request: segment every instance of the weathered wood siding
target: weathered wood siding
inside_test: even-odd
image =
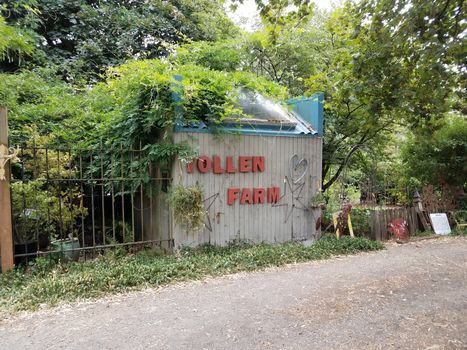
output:
[[[173,183],[187,186],[199,184],[204,188],[206,201],[205,206],[209,207],[206,219],[206,227],[201,232],[190,232],[184,227],[172,221],[171,225],[175,246],[186,245],[192,246],[207,243],[223,245],[235,239],[247,240],[257,243],[265,241],[274,243],[302,239],[312,239],[317,236],[316,221],[320,216],[320,209],[308,210],[308,203],[321,185],[322,139],[317,137],[292,137],[232,135],[215,135],[207,133],[174,133],[175,142],[186,142],[199,151],[199,155],[211,156],[218,155],[224,164],[226,156],[233,156],[236,162],[239,156],[265,156],[265,172],[228,174],[200,173],[196,169],[191,173],[187,173],[186,166],[177,160],[173,167]],[[227,203],[227,188],[265,188],[280,187],[281,200],[276,205],[268,204],[240,204],[238,200],[231,207]],[[307,161],[306,174],[301,182],[294,185],[290,178],[299,175],[293,173],[290,159],[295,155]],[[303,164],[299,172],[304,169]]]
[[[142,209],[136,208],[133,214],[136,218],[137,225],[141,225],[141,221],[143,224],[143,241],[161,241],[160,247],[166,249],[171,249],[170,243],[172,231],[171,221],[172,219],[169,207],[166,198],[166,193],[161,189],[168,187],[164,185],[163,180],[156,180],[151,182],[151,187],[150,192],[143,195]],[[163,176],[159,170],[155,169],[156,173],[155,176],[159,178]],[[136,203],[140,203],[140,197],[136,196]]]

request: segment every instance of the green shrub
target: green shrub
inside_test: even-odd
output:
[[[467,227],[461,227],[457,226],[451,231],[451,235],[456,236],[467,236]]]
[[[206,245],[195,248],[185,248],[173,255],[152,254],[145,251],[135,255],[125,255],[118,251],[110,251],[96,260],[83,262],[55,262],[50,259],[40,258],[28,268],[19,268],[0,275],[0,318],[16,311],[23,310],[36,309],[43,305],[54,305],[61,301],[69,301],[100,296],[106,293],[114,293],[139,288],[150,285],[156,286],[178,281],[190,280],[244,271],[249,271],[287,264],[328,258],[334,255],[353,254],[362,251],[372,251],[384,248],[381,243],[363,238],[344,237],[340,239],[332,238],[323,238],[311,246],[305,246],[297,241],[274,245],[264,243],[256,245],[240,241],[233,242],[225,247]]]
[[[51,239],[63,238],[67,235],[76,235],[78,229],[77,224],[77,218],[85,218],[88,212],[86,208],[80,205],[80,190],[77,185],[69,182],[69,186],[65,192],[59,184],[47,180],[47,178],[60,178],[64,180],[74,178],[76,174],[74,169],[68,165],[71,163],[71,156],[67,153],[45,148],[50,140],[48,136],[40,136],[36,127],[24,127],[34,138],[26,144],[26,148],[21,150],[22,165],[19,172],[24,182],[16,179],[18,173],[15,169],[19,168],[19,164],[13,164],[13,181],[11,185],[15,239],[19,243],[24,243],[36,239],[38,235],[47,236]],[[63,231],[64,237],[58,237],[60,226]]]
[[[367,237],[371,237],[370,216],[370,209],[364,208],[352,208],[351,214],[351,220],[354,233],[356,236]]]

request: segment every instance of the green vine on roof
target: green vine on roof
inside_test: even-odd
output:
[[[103,94],[105,99],[111,96],[110,106],[103,106],[112,117],[108,119],[109,123],[106,131],[109,142],[123,143],[129,146],[141,143],[145,145],[165,137],[164,131],[173,126],[176,121],[184,123],[193,123],[201,120],[212,125],[220,124],[223,119],[239,114],[239,110],[235,107],[238,90],[241,87],[256,91],[264,95],[277,100],[283,100],[286,96],[285,89],[260,77],[244,72],[223,72],[192,65],[186,65],[180,66],[162,63],[156,60],[130,62],[110,71],[107,81],[97,86],[95,92],[98,96]],[[182,82],[176,81],[175,76],[182,76]]]
[[[196,152],[187,145],[173,143],[171,136],[175,122],[187,125],[201,121],[213,127],[220,125],[225,118],[231,118],[241,114],[236,105],[237,92],[241,87],[256,91],[277,100],[286,99],[285,89],[260,77],[245,72],[223,72],[192,65],[179,66],[155,60],[132,61],[108,72],[108,77],[106,81],[97,85],[90,93],[92,101],[96,101],[94,107],[94,113],[108,116],[99,119],[107,120],[101,131],[91,143],[98,143],[97,137],[104,140],[105,160],[109,170],[112,166],[120,170],[120,162],[128,163],[128,159],[117,158],[111,154],[120,149],[143,149],[137,161],[139,168],[138,173],[144,172],[150,164],[157,167],[168,167],[174,158],[178,156],[183,159],[192,159]],[[144,176],[133,186],[133,190],[144,183],[148,176]],[[176,80],[176,76],[182,76],[182,82]]]
[[[137,176],[131,187],[132,192],[141,185],[148,184],[151,176],[150,170],[155,168],[167,170],[174,158],[192,159],[195,151],[186,144],[173,143],[172,133],[175,123],[189,124],[202,121],[214,127],[222,123],[223,119],[237,116],[242,113],[236,108],[236,99],[239,88],[251,89],[280,102],[287,97],[285,89],[256,75],[244,72],[224,72],[194,65],[167,63],[157,60],[137,60],[108,70],[105,81],[87,88],[79,89],[56,79],[53,71],[44,69],[13,75],[2,75],[6,88],[0,92],[0,104],[8,106],[11,131],[16,140],[28,140],[31,136],[23,126],[35,124],[40,135],[51,135],[52,146],[94,149],[93,156],[88,155],[89,166],[87,171],[99,177],[102,164],[108,178]],[[120,152],[129,149],[144,150],[140,153]],[[176,76],[182,76],[182,82],[175,80]],[[124,186],[129,192],[131,186]]]

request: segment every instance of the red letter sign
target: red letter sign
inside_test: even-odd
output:
[[[239,156],[239,171],[242,172],[252,172],[251,162],[252,158],[252,157]]]
[[[230,156],[226,157],[226,163],[227,173],[236,173],[237,171],[238,170],[234,167],[232,158],[233,157]]]
[[[264,172],[265,166],[265,157],[263,156],[259,156],[261,157],[253,157],[253,164],[252,169],[253,167],[253,172]]]
[[[246,204],[244,203],[253,204],[253,200],[251,190],[247,188],[243,188],[241,197],[240,204]]]
[[[199,172],[204,173],[208,173],[211,169],[211,162],[210,158],[206,157],[207,156],[203,156],[199,158],[198,163],[198,168]]]
[[[221,167],[221,160],[219,156],[213,156],[213,170],[215,174],[224,174],[226,170]]]
[[[262,188],[254,188],[253,191],[253,198],[254,204],[261,204],[265,203],[265,198],[264,193],[265,195],[265,190]]]
[[[194,160],[192,161],[191,162],[187,164],[187,171],[188,173],[192,173],[193,172],[194,164]]]
[[[238,196],[240,192],[240,189],[238,188],[229,188],[227,191],[227,204],[231,206],[232,205],[233,205],[235,200],[238,199]]]
[[[268,203],[277,203],[279,200],[280,192],[280,188],[278,187],[272,187],[267,189]]]

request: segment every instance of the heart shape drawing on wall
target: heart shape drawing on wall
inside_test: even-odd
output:
[[[295,155],[291,157],[290,162],[289,174],[291,179],[294,184],[301,182],[304,178],[308,170],[308,166],[309,166],[307,159],[303,158],[300,158],[296,153]]]

